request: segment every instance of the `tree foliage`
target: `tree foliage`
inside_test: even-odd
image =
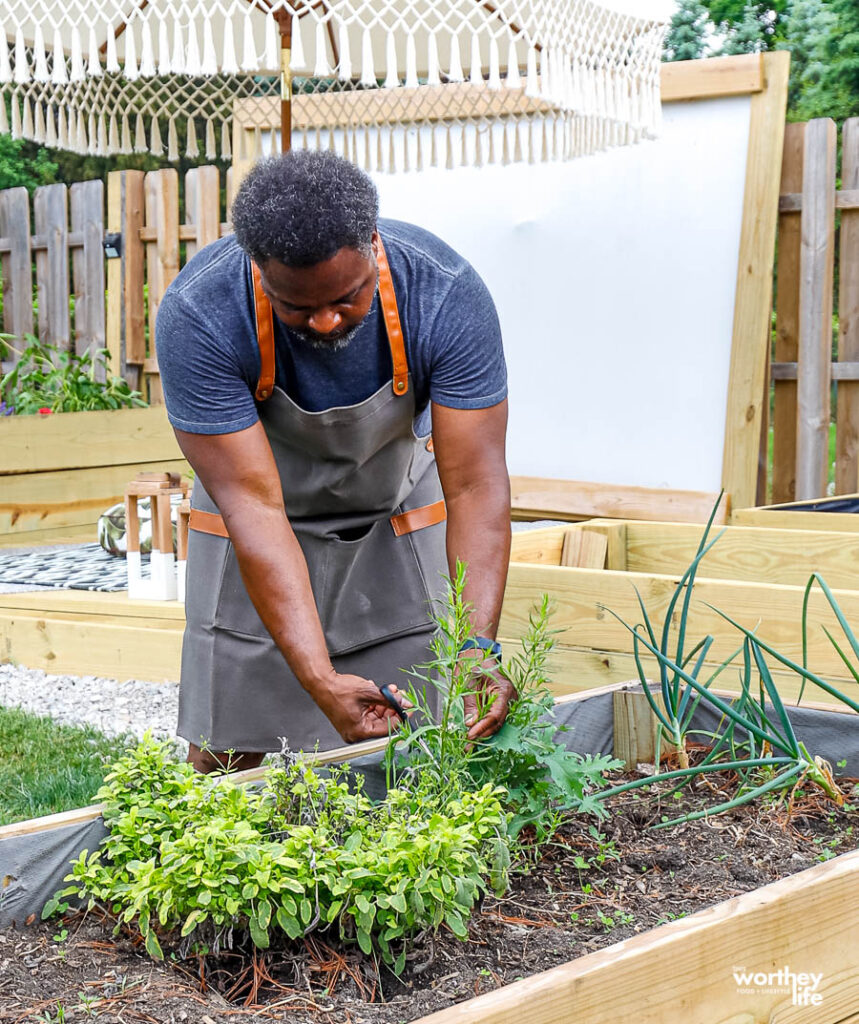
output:
[[[16,140],[7,134],[0,134],[0,189],[24,187],[31,191],[38,186],[55,181],[57,166],[50,158],[46,150],[38,147],[28,145],[21,140]]]
[[[702,58],[706,54],[709,19],[706,7],[698,0],[680,0],[674,15],[665,41],[663,53],[664,59],[668,61],[678,61]]]

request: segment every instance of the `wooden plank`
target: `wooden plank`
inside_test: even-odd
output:
[[[179,680],[183,631],[170,622],[155,619],[127,620],[116,625],[103,621],[21,612],[0,608],[0,659],[50,672],[79,675],[94,675],[118,679]]]
[[[560,526],[513,532],[511,546],[511,560],[522,562],[559,565],[560,561],[564,538],[567,527]]]
[[[669,490],[534,477],[511,476],[512,507],[514,518],[575,520],[589,517],[706,522],[718,498],[717,493]],[[724,500],[716,519],[721,523],[728,516]]]
[[[766,85],[766,90],[752,95],[748,152],[735,300],[722,475],[722,484],[733,506],[747,507],[753,505],[756,493],[762,409],[770,335],[772,283],[781,160],[783,149],[790,54],[784,52],[762,54]]]
[[[835,193],[835,210],[854,210],[859,209],[859,188],[852,188],[848,189],[838,189]],[[779,210],[785,212],[800,212],[802,208],[802,193],[786,193],[782,192],[779,199]]]
[[[833,362],[830,366],[830,376],[833,381],[859,381],[859,361],[850,360],[842,362]],[[773,381],[798,380],[798,364],[794,362],[786,362],[782,363],[773,363],[770,367]],[[845,493],[840,488],[836,493]],[[844,488],[848,491],[852,488]]]
[[[70,192],[71,228],[82,235],[82,246],[72,249],[72,267],[75,302],[74,318],[75,348],[77,353],[104,348],[106,343],[105,312],[105,264],[103,243],[104,227],[104,182],[98,179],[71,184]],[[119,374],[118,362],[110,366],[111,373]],[[104,380],[105,374],[101,370],[99,377]]]
[[[838,362],[859,362],[859,231],[859,208],[842,211],[840,229],[839,296],[838,301],[839,321]],[[838,384],[837,403],[835,489],[838,494],[856,491],[859,487],[859,377],[847,381],[842,379]],[[859,190],[859,117],[846,120],[842,130],[842,155],[841,176],[843,189]]]
[[[758,93],[764,89],[765,81],[764,66],[760,54],[749,54],[687,61],[663,63],[660,68],[661,98],[663,103],[668,102]]]
[[[627,527],[626,522],[607,519],[592,519],[587,522],[587,528],[589,532],[600,533],[606,538],[607,546],[605,562],[605,568],[618,571],[625,571],[627,567]],[[692,528],[700,531],[700,526]]]
[[[854,537],[836,531],[825,532],[817,524],[814,529],[796,530],[756,528],[731,525],[700,562],[699,577],[741,580],[752,582],[804,586],[812,572],[820,572],[831,587],[850,590],[859,588],[859,530]],[[684,524],[630,523],[626,524],[627,542],[627,569],[632,572],[649,572],[663,574],[682,573],[694,558],[701,536],[700,527]]]
[[[600,651],[633,652],[630,632],[611,612],[633,627],[642,620],[636,588],[654,622],[661,623],[679,582],[680,574],[624,573],[512,563],[509,570],[498,633],[502,636],[523,636],[536,595],[549,594],[556,608],[552,623],[563,645]],[[700,579],[696,584],[688,624],[690,646],[709,634],[715,638],[709,656],[715,664],[732,654],[740,644],[742,635],[713,609],[722,609],[748,628],[757,628],[758,635],[796,663],[802,660],[801,624],[804,587],[717,579]],[[847,670],[821,627],[825,627],[839,637],[840,629],[823,595],[817,589],[810,594],[808,609],[808,655],[810,668],[825,678],[845,679]],[[859,591],[833,590],[848,623],[859,621]]]
[[[633,692],[618,690],[613,697],[614,730],[613,737],[613,755],[624,762],[625,767],[633,768],[640,763],[655,764],[656,754],[658,722],[643,692]]]
[[[561,644],[554,649],[548,660],[549,690],[556,699],[568,694],[585,692],[595,687],[615,684],[638,676],[634,657],[631,653],[614,650],[601,650],[584,647],[568,646]],[[785,702],[796,702],[800,695],[801,681],[794,673],[772,669],[772,675],[781,697]],[[802,706],[843,711],[844,706],[828,694],[809,685],[802,695]],[[740,693],[736,675],[725,673],[719,677],[720,684],[724,679],[720,692],[730,696]],[[855,684],[850,678],[832,676],[828,681],[848,694],[855,694]],[[655,659],[642,657],[647,677],[651,679],[658,679],[658,666]],[[704,677],[718,669],[718,662],[707,661],[702,670]],[[506,651],[518,642],[516,638],[498,636]]]
[[[0,490],[0,539],[13,534],[19,544],[29,544],[31,533],[89,526],[89,541],[96,540],[95,525],[102,511],[121,500],[126,486],[138,472],[188,472],[188,466],[184,459],[164,462],[147,462],[135,464],[49,472],[5,475]]]
[[[852,1016],[859,1001],[859,975],[856,970],[855,941],[855,908],[859,895],[859,851],[853,851],[789,877],[573,961],[420,1019],[416,1024],[566,1024],[604,1024],[631,1020],[639,1024],[686,1024],[691,1020],[713,1024],[752,1024],[764,1021],[804,1024],[836,1024]],[[787,967],[791,970],[820,974],[821,1005],[793,1007],[791,994],[776,986],[760,985],[750,991],[735,978],[735,971],[770,972]],[[691,993],[692,1003],[677,993]]]
[[[46,249],[38,249],[35,254],[38,304],[38,331],[40,340],[68,349],[70,345],[68,218],[68,191],[64,183],[38,187],[34,194],[34,226],[37,233],[46,236],[47,244]]]
[[[0,475],[102,466],[131,465],[146,461],[169,461],[181,459],[182,455],[163,408],[138,408],[113,411],[94,411],[42,417],[34,416],[1,418],[0,423]]]
[[[832,298],[835,243],[834,204],[837,134],[835,123],[830,119],[817,119],[808,123],[805,134],[800,282],[797,402],[797,449],[796,496],[801,499],[825,496],[828,476],[832,330]]]
[[[167,287],[179,272],[179,238],[178,173],[173,167],[147,173],[145,180],[145,198],[146,224],[156,228],[157,240],[153,243],[146,243],[146,257],[149,307],[149,358],[155,358],[155,326],[158,309]],[[148,399],[152,405],[163,404],[163,394],[158,373],[147,374],[149,389]]]
[[[0,233],[9,241],[9,251],[3,253],[0,268],[2,272],[3,298],[3,331],[20,339],[34,330],[30,236],[30,212],[29,195],[24,187],[0,190]]]
[[[215,241],[220,237],[220,184],[218,167],[204,166],[188,170],[185,180],[185,194],[186,224],[194,227],[191,237],[186,243],[186,260],[190,260],[198,250]],[[180,240],[183,233],[180,227]]]
[[[752,508],[735,510],[731,517],[731,524],[756,527],[769,527],[784,530],[811,530],[828,532],[833,531],[848,533],[855,533],[859,528],[859,518],[856,514],[844,513],[810,512],[784,510],[773,508]]]
[[[47,616],[59,620],[78,620],[93,623],[100,621],[113,625],[126,624],[137,625],[156,620],[171,628],[182,629],[185,623],[184,605],[176,601],[154,601],[129,598],[126,592],[105,593],[92,591],[66,590],[43,592],[0,594],[0,609],[6,614],[16,613]]]
[[[604,533],[597,531],[592,531],[582,527],[573,527],[568,529],[564,539],[560,564],[564,566],[573,566],[596,569],[605,568],[608,540]]]

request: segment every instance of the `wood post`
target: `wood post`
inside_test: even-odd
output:
[[[3,330],[20,341],[27,334],[33,334],[34,324],[32,294],[32,280],[29,195],[24,187],[0,191],[0,234],[4,241],[2,253],[3,319]]]
[[[801,224],[801,232],[798,373],[797,395],[798,413],[796,498],[803,499],[825,496],[828,476],[828,461],[832,342],[832,297],[834,260],[835,172],[837,133],[835,123],[830,119],[817,119],[808,123],[805,134]]]
[[[68,219],[68,189],[63,183],[36,188],[34,196],[34,215],[38,309],[39,339],[67,350],[70,346]]]
[[[108,176],[108,202],[107,231],[121,235],[121,257],[107,261],[107,346],[111,356],[111,364],[115,372],[125,377],[133,389],[143,390],[143,366],[146,356],[144,299],[144,247],[139,235],[144,222],[144,171],[129,170],[110,172]]]
[[[105,305],[104,296],[105,266],[103,242],[104,226],[104,184],[100,179],[72,184],[70,188],[71,230],[80,243],[72,249],[72,263],[75,304],[74,310],[75,350],[79,355],[88,350],[104,349],[105,345]],[[110,373],[116,374],[120,372],[118,364],[110,366]],[[105,376],[103,369],[99,375],[102,380]]]
[[[185,176],[185,224],[195,226],[195,236],[186,240],[186,262],[192,258],[198,250],[220,238],[220,184],[218,168],[211,165],[190,169]]]
[[[800,277],[799,271],[801,242],[801,215],[799,211],[780,212],[778,224],[778,247],[775,362],[797,362],[798,353]],[[772,502],[785,502],[794,500],[796,491],[797,401],[797,380],[775,380],[774,385]],[[803,171],[805,124],[786,125],[780,193],[802,193]]]
[[[859,209],[844,209],[841,214],[840,237],[840,269],[838,362],[859,360]],[[837,401],[835,490],[838,495],[859,491],[859,381],[838,381]],[[859,189],[859,118],[851,118],[843,125],[841,183],[843,191]]]
[[[155,241],[146,243],[146,257],[149,309],[149,350],[144,367],[149,383],[149,404],[163,404],[163,399],[155,349],[155,331],[157,312],[166,290],[179,271],[178,173],[175,169],[169,168],[148,173],[145,178],[145,205],[147,226],[155,229]]]

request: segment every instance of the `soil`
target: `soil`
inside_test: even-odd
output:
[[[486,897],[471,923],[466,944],[445,930],[416,944],[401,978],[329,936],[317,936],[258,954],[248,945],[217,956],[151,962],[132,932],[113,937],[111,923],[92,913],[0,933],[0,1022],[100,1021],[121,1024],[177,1024],[232,1024],[237,1021],[288,1021],[297,1024],[401,1024],[565,962],[791,874],[859,846],[859,813],[838,808],[814,794],[795,794],[794,803],[762,803],[662,830],[651,826],[700,806],[704,793],[710,805],[730,797],[731,778],[698,783],[699,793],[678,799],[626,794],[616,799],[606,820],[573,816],[566,820],[541,859],[513,877],[510,892],[502,899]]]

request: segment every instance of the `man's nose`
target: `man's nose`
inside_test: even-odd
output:
[[[342,316],[337,310],[326,308],[312,313],[308,319],[308,326],[318,334],[328,334],[334,331],[342,324],[343,320]]]

